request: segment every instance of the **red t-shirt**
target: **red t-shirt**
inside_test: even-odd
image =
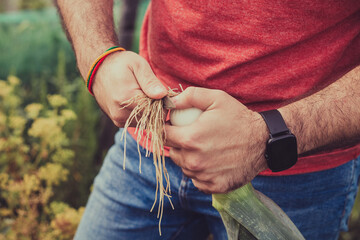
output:
[[[360,64],[360,0],[333,1],[323,0],[284,1],[270,0],[238,1],[181,0],[177,1],[152,0],[145,17],[141,34],[140,54],[147,59],[157,77],[167,86],[177,88],[180,83],[183,87],[196,86],[224,90],[254,111],[260,111],[277,108],[313,93],[327,86],[355,67]],[[328,169],[338,166],[360,155],[360,144],[349,148],[343,148],[310,156],[299,158],[298,163],[288,170],[274,174],[267,170],[262,175],[286,175],[304,173]]]

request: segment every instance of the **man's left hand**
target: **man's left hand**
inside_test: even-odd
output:
[[[189,125],[181,127],[177,126],[166,125],[165,129],[167,140],[166,145],[171,147],[170,152],[170,157],[177,165],[181,167],[184,174],[192,179],[195,186],[200,190],[206,193],[225,193],[242,186],[249,182],[260,172],[266,169],[267,165],[264,156],[266,142],[268,135],[266,125],[261,116],[257,113],[250,110],[230,95],[220,90],[212,90],[203,88],[189,87],[183,92],[172,99],[177,109],[184,109],[192,107],[201,109],[203,112],[196,121]]]

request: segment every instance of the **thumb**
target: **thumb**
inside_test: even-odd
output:
[[[172,101],[175,105],[176,109],[183,109],[192,108],[194,107],[199,109],[203,111],[206,111],[215,101],[218,97],[217,95],[221,93],[221,91],[219,90],[215,90],[197,87],[188,87],[188,88],[176,96],[171,98]]]
[[[136,65],[135,63],[133,68],[133,72],[138,83],[144,93],[149,97],[153,99],[158,99],[162,98],[167,95],[168,92],[166,88],[155,75],[152,70],[150,66],[145,59],[141,58],[139,58],[139,60]]]

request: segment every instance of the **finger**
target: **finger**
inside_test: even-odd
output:
[[[189,151],[181,149],[175,148],[170,148],[170,157],[173,161],[176,164],[181,167],[184,172],[190,177],[195,177],[199,180],[204,181],[211,181],[212,179],[208,173],[206,173],[206,169],[204,169],[203,164],[197,160],[196,156],[196,152]]]
[[[182,171],[184,175],[192,179],[198,180],[197,175],[197,173],[186,169],[184,168],[182,168]]]
[[[185,167],[184,164],[184,158],[182,154],[182,151],[180,149],[176,148],[170,148],[169,155],[171,159],[175,164],[181,168]]]
[[[191,143],[187,134],[188,131],[186,126],[181,127],[169,125],[165,125],[165,135],[166,133],[165,145],[169,147],[179,148],[188,149],[193,149],[194,147]]]
[[[197,189],[206,194],[210,194],[212,193],[210,189],[211,187],[211,185],[209,183],[205,182],[197,181],[196,179],[192,179],[193,184]]]
[[[128,119],[127,117],[129,116],[130,112],[127,110],[121,110],[129,113],[127,114],[124,115],[123,111],[122,113],[123,117],[116,117],[112,118],[114,125],[120,128],[124,128],[125,125],[128,124],[127,127],[135,127],[137,126],[137,122],[135,118],[129,120],[129,122],[127,123]],[[133,121],[130,121],[131,120]]]
[[[205,181],[204,174],[206,174],[202,171],[194,171],[184,168],[182,168],[182,172],[188,177],[200,182],[208,184],[211,184],[212,182],[212,180],[208,180],[209,178],[208,176]]]
[[[179,127],[174,126],[166,124],[165,127],[165,146],[175,148],[181,148],[181,143],[179,139],[181,138],[181,132],[179,131]]]
[[[218,184],[214,184],[214,182],[209,182],[199,181],[195,179],[192,179],[192,181],[195,187],[202,192],[206,194],[221,194],[225,193],[229,191],[230,190],[224,187],[220,187],[222,186]],[[233,189],[234,190],[237,188]]]
[[[167,90],[153,72],[150,66],[145,59],[141,58],[137,61],[137,64],[133,64],[133,72],[137,81],[141,88],[147,96],[154,99],[158,99],[162,98],[167,95],[168,91]]]
[[[211,107],[214,102],[218,97],[218,95],[222,93],[222,91],[203,88],[197,87],[188,87],[188,88],[176,96],[171,98],[177,109],[184,109],[194,107],[204,111]]]

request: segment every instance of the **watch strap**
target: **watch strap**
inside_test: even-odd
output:
[[[285,133],[289,133],[290,131],[286,125],[284,120],[279,111],[275,109],[273,110],[272,110],[260,112],[260,114],[263,118],[269,130],[271,136],[273,136],[280,135]]]

